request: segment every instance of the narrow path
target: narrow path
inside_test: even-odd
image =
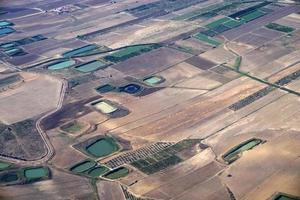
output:
[[[61,109],[61,106],[62,108],[64,98],[67,87],[67,81],[63,80],[62,82],[62,86],[58,103],[56,109],[53,110],[49,112],[45,115],[38,119],[36,123],[36,128],[42,139],[46,147],[46,153],[42,156],[39,158],[35,160],[23,160],[12,158],[1,156],[0,157],[1,159],[9,162],[21,164],[26,165],[37,165],[42,164],[46,162],[53,157],[53,156],[55,152],[53,147],[47,135],[43,130],[41,127],[41,124],[42,120]]]

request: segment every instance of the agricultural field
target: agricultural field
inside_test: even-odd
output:
[[[297,1],[289,0],[137,0],[38,0],[5,0],[0,2],[0,200],[201,200],[299,200],[300,166],[299,156],[300,150],[300,6]]]

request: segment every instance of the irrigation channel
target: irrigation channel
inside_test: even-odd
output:
[[[232,53],[236,56],[236,61],[233,67],[229,67],[225,65],[223,66],[230,70],[235,72],[241,75],[241,76],[245,76],[249,78],[259,82],[267,85],[284,91],[297,96],[300,96],[300,93],[298,92],[287,88],[274,83],[271,83],[261,78],[251,75],[247,72],[242,71],[241,72],[240,67],[242,60],[242,56],[238,54],[238,53],[231,49],[226,45],[228,41],[226,41],[224,44],[224,49]],[[300,63],[300,61],[293,63],[285,68],[287,68],[291,67],[299,63]],[[225,37],[224,39],[227,40]]]

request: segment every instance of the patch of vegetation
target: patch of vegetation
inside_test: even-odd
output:
[[[278,31],[286,33],[289,33],[295,30],[294,28],[282,25],[275,23],[270,23],[266,25],[267,28]]]
[[[254,11],[248,14],[241,16],[241,19],[246,22],[248,22],[263,16],[267,13],[265,13],[259,10],[255,10],[257,11]]]
[[[150,44],[146,45],[139,45],[127,47],[117,51],[109,55],[104,57],[105,60],[112,62],[119,62],[124,61],[132,57],[137,56],[139,55],[161,47],[161,45],[157,44]]]
[[[200,2],[202,2],[202,0],[158,0],[160,1],[150,2],[150,3],[135,7],[135,8],[128,9],[127,12],[136,16],[151,16],[160,15],[173,12],[196,4]]]
[[[239,69],[241,65],[242,60],[242,56],[237,56],[239,57],[236,57],[233,68],[239,70]]]
[[[181,162],[182,160],[177,154],[196,145],[200,143],[200,141],[196,139],[188,139],[179,142],[163,150],[153,154],[145,158],[137,160],[131,163],[131,165],[143,172],[147,174],[152,174],[177,164]]]
[[[72,121],[62,126],[61,125],[61,130],[63,130],[64,131],[72,134],[80,132],[85,126],[85,124],[76,120]]]
[[[218,34],[222,33],[228,30],[230,30],[230,28],[222,24],[218,26],[212,29],[210,29]]]
[[[263,8],[263,7],[268,5],[272,2],[265,1],[263,2],[258,4],[242,10],[235,13],[229,16],[230,17],[235,19],[236,18],[242,18],[240,17],[245,16],[249,14],[254,13],[257,11],[259,10],[257,9]]]
[[[225,2],[227,3],[221,3],[212,5],[205,8],[203,8],[184,14],[180,15],[172,19],[179,20],[185,20],[196,19],[201,16],[205,14],[210,12],[215,14],[216,15],[218,10],[224,9],[229,6],[233,4],[231,3]]]
[[[209,44],[213,46],[218,46],[222,43],[206,35],[201,33],[197,33],[197,34],[193,36],[195,38],[205,43]]]
[[[181,158],[175,155],[170,155],[165,158],[160,160],[156,160],[150,157],[143,160],[139,160],[132,163],[131,164],[138,169],[143,172],[147,174],[152,174],[156,172],[160,171],[170,166],[176,165],[177,164],[182,161]],[[156,154],[152,155],[155,156],[160,157],[160,155],[154,155]]]
[[[206,25],[206,27],[212,29],[217,27],[222,24],[231,20],[231,19],[227,17],[223,17],[225,18],[222,18],[213,22],[210,23]]]
[[[36,159],[44,155],[46,149],[43,141],[40,135],[36,129],[34,120],[27,120],[19,122],[10,125],[0,124],[0,154],[3,156],[15,158],[23,160],[31,160]]]
[[[237,27],[243,24],[243,22],[235,20],[231,20],[233,19],[230,20],[223,23],[223,25],[227,26],[225,27],[233,28]]]

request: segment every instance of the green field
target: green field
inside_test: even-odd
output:
[[[112,179],[113,180],[121,178],[127,176],[129,174],[129,170],[128,169],[124,167],[119,167],[121,168],[118,168],[107,173],[102,177],[104,177],[108,179]]]
[[[117,143],[113,139],[109,137],[105,137],[95,141],[95,142],[86,147],[85,149],[87,153],[94,157],[98,157],[97,158],[106,156],[111,154],[119,150],[119,147]]]
[[[224,154],[222,157],[224,160],[225,161],[229,164],[233,162],[239,158],[242,152],[247,151],[264,142],[262,141],[264,140],[254,138],[249,140],[248,140],[234,147]]]
[[[270,23],[266,25],[267,28],[278,31],[286,33],[289,33],[295,30],[294,28],[282,25],[275,23]]]
[[[70,168],[70,172],[71,171],[75,173],[84,173],[84,172],[89,170],[96,166],[98,164],[94,161],[90,160],[86,160],[81,162],[77,164],[76,164]]]
[[[80,65],[75,67],[75,71],[76,69],[77,71],[85,73],[94,71],[100,69],[106,68],[108,65],[108,64],[102,61],[96,60],[86,63]]]
[[[83,123],[76,120],[73,121],[68,123],[62,126],[61,125],[61,130],[63,130],[64,131],[72,134],[80,132],[85,126]]]
[[[223,25],[227,26],[225,27],[233,28],[237,27],[243,24],[243,22],[241,21],[239,21],[231,19],[230,20],[223,23]]]
[[[131,163],[131,165],[146,174],[152,174],[162,170],[169,167],[177,164],[181,162],[182,160],[177,154],[183,151],[184,150],[189,149],[198,144],[200,140],[195,140],[191,139],[191,140],[187,139],[179,142],[157,153],[150,155],[146,158],[140,159]]]
[[[248,22],[263,16],[267,13],[265,13],[259,10],[257,10],[255,11],[245,15],[241,16],[242,21]]]
[[[105,60],[112,62],[120,62],[128,59],[132,57],[137,56],[146,52],[148,52],[154,49],[161,47],[161,45],[155,44],[150,44],[146,45],[139,45],[127,47],[117,51],[109,55],[104,57]]]
[[[222,18],[213,22],[210,23],[206,25],[206,27],[211,29],[215,28],[224,23],[230,21],[234,21],[232,19],[228,17],[223,17],[225,18]]]
[[[207,18],[217,16],[219,12],[226,11],[234,9],[240,5],[241,4],[237,2],[237,3],[224,2],[222,3],[215,4],[204,8],[198,9],[194,11],[184,14],[178,16],[172,19],[177,20],[195,20],[201,18]]]
[[[193,37],[203,42],[213,46],[218,46],[222,43],[206,35],[201,33],[198,33],[193,36]]]

